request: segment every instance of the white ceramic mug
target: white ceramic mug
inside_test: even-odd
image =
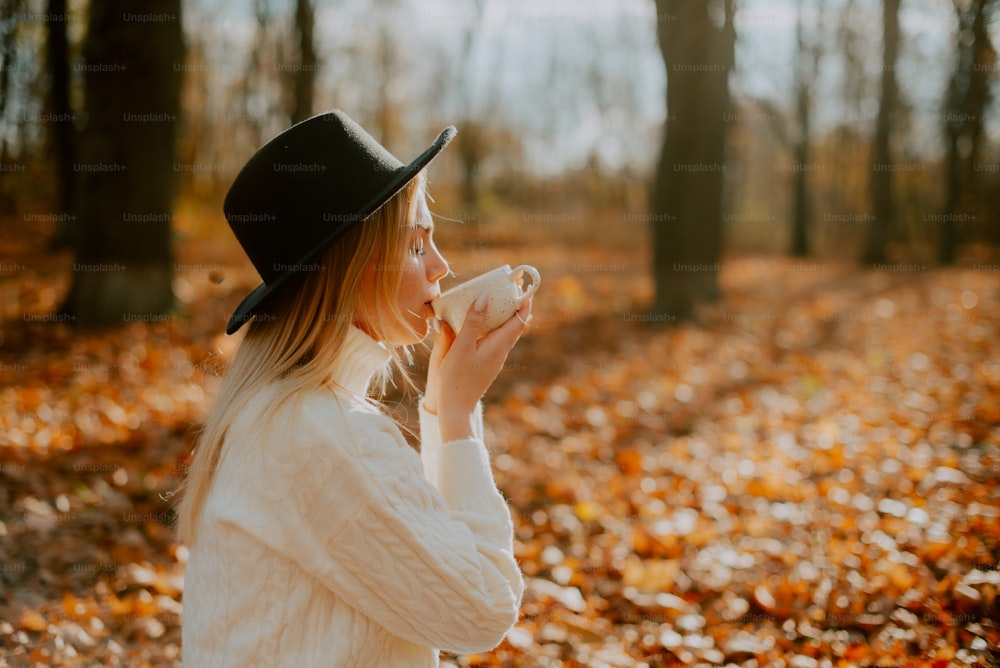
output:
[[[521,265],[511,269],[509,265],[504,265],[449,289],[430,304],[438,318],[447,322],[455,333],[459,332],[470,306],[477,297],[485,290],[488,295],[488,303],[484,331],[491,331],[506,322],[520,307],[523,302],[534,294],[540,284],[540,276],[537,269],[529,265]],[[531,277],[531,283],[525,291],[516,283],[523,272]]]

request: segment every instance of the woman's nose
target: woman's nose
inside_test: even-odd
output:
[[[432,252],[428,254],[431,259],[426,264],[428,279],[432,282],[436,282],[448,275],[450,268],[447,262],[436,246],[432,245]]]

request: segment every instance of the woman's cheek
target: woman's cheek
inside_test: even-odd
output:
[[[415,310],[419,311],[418,306],[422,305],[419,281],[420,272],[419,259],[416,259],[407,263],[404,269],[400,286],[399,301],[401,306],[404,311]]]

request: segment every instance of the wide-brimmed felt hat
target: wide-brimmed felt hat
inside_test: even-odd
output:
[[[253,155],[237,176],[224,201],[225,216],[234,234],[263,280],[239,305],[229,320],[226,332],[232,334],[259,312],[265,299],[293,278],[316,268],[312,260],[353,226],[361,223],[399,192],[458,134],[453,126],[445,128],[431,146],[409,164],[405,165],[341,110],[333,110],[300,122],[273,138]]]

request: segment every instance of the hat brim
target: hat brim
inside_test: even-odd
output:
[[[401,168],[393,179],[375,196],[358,211],[352,212],[349,218],[353,222],[340,226],[296,262],[293,267],[305,267],[319,254],[355,225],[363,222],[397,194],[425,168],[458,133],[452,125],[442,131],[434,143],[409,164]],[[261,307],[267,298],[284,285],[293,277],[303,272],[293,270],[285,273],[268,283],[262,283],[255,288],[243,299],[229,319],[226,330],[227,335],[233,334],[248,321],[259,315]]]

